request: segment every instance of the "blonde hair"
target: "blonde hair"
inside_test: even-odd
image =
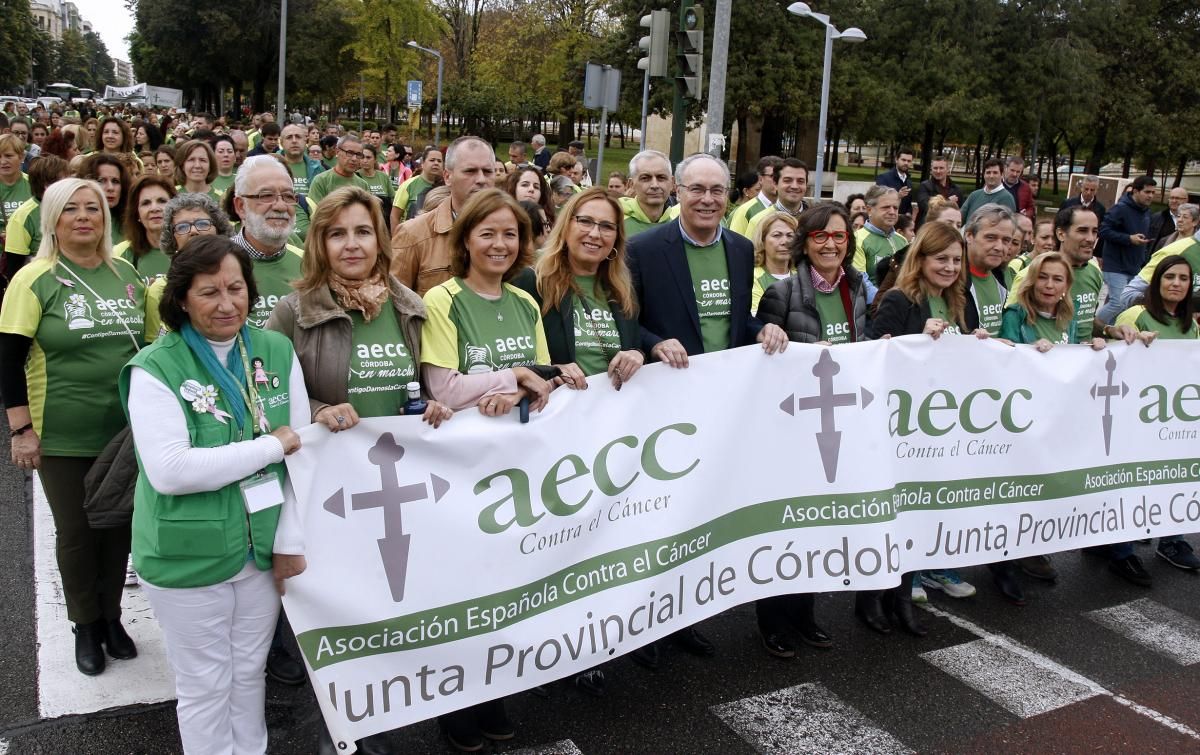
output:
[[[777,222],[783,222],[795,231],[799,225],[797,219],[789,213],[776,210],[770,210],[765,213],[757,226],[752,240],[754,252],[754,266],[759,267],[765,267],[765,242],[770,226]]]
[[[968,266],[965,241],[955,228],[947,223],[927,222],[905,252],[905,259],[896,280],[895,288],[901,291],[911,302],[920,303],[935,295],[922,270],[924,259],[935,255],[952,246],[956,246],[963,254],[959,277],[951,286],[942,291],[941,295],[946,303],[948,312],[956,324],[965,331],[965,297]]]
[[[386,283],[391,264],[391,246],[379,201],[370,193],[358,186],[347,186],[335,190],[322,199],[312,217],[305,242],[305,252],[302,263],[302,278],[292,283],[298,292],[304,293],[326,286],[332,269],[329,261],[325,241],[326,232],[342,211],[354,205],[364,206],[368,211],[376,238],[377,251],[374,272],[383,276]]]
[[[1073,298],[1070,294],[1074,275],[1072,266],[1062,252],[1046,252],[1032,259],[1026,268],[1027,272],[1016,292],[1016,300],[1026,309],[1026,320],[1029,325],[1034,324],[1038,310],[1035,298],[1035,289],[1038,277],[1043,267],[1048,263],[1057,263],[1062,265],[1066,272],[1066,291],[1056,304],[1054,315],[1057,326],[1065,330],[1074,316],[1074,307]]]
[[[113,251],[111,236],[112,220],[104,192],[98,183],[92,180],[77,178],[66,178],[53,183],[46,189],[40,206],[42,239],[37,253],[37,258],[48,260],[52,265],[58,262],[60,253],[56,232],[56,227],[65,207],[78,190],[87,189],[93,192],[102,209],[103,220],[99,245],[97,250],[103,262],[115,273],[116,269],[112,261]]]
[[[577,297],[583,295],[576,284],[570,265],[566,238],[577,208],[590,201],[603,200],[613,211],[617,229],[613,244],[614,257],[600,261],[597,276],[605,293],[628,320],[637,312],[637,303],[626,261],[625,236],[622,210],[618,202],[609,195],[605,187],[596,186],[575,194],[563,206],[556,221],[545,242],[541,257],[536,263],[537,287],[543,298],[542,310],[544,315],[562,301],[568,291],[572,291]]]

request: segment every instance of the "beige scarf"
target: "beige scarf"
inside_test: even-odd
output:
[[[363,280],[351,280],[330,272],[329,284],[336,300],[344,310],[359,310],[363,315],[364,320],[369,322],[377,316],[386,302],[389,292],[383,275],[377,274]]]

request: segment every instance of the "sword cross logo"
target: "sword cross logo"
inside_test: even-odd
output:
[[[1127,395],[1129,388],[1123,381],[1118,385],[1114,383],[1114,375],[1117,365],[1114,354],[1109,352],[1105,365],[1107,380],[1104,385],[1094,384],[1089,391],[1093,399],[1104,398],[1104,413],[1102,417],[1103,432],[1106,456],[1110,454],[1113,419],[1111,409],[1111,402],[1114,397],[1123,398]]]
[[[431,473],[429,486],[424,482],[400,486],[396,466],[405,454],[404,448],[396,443],[392,433],[383,433],[368,453],[368,460],[379,468],[381,486],[378,491],[355,493],[350,496],[352,510],[358,511],[378,508],[383,510],[384,533],[377,543],[386,578],[394,601],[400,603],[403,599],[411,536],[403,530],[402,508],[404,504],[430,498],[428,487],[432,488],[434,502],[439,502],[449,488],[449,482]],[[346,513],[344,489],[340,489],[325,501],[322,508],[344,520]]]
[[[836,408],[841,407],[850,407],[858,405],[864,410],[874,399],[873,394],[864,387],[859,386],[859,392],[834,393],[834,377],[840,372],[841,366],[831,358],[830,351],[825,349],[812,369],[812,374],[818,378],[819,391],[816,395],[798,398],[793,393],[780,403],[780,409],[791,416],[797,411],[816,409],[820,411],[821,428],[815,435],[827,482],[833,482],[836,478],[841,441],[841,431],[836,429]]]

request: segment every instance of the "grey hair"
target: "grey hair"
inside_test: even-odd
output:
[[[449,171],[453,169],[458,150],[471,143],[477,143],[494,155],[494,151],[489,143],[480,137],[476,136],[464,136],[456,139],[450,144],[445,152],[443,164],[444,170]]]
[[[974,211],[962,229],[964,235],[969,234],[973,236],[977,234],[982,227],[985,221],[989,227],[1004,221],[1014,222],[1014,213],[1006,207],[997,203],[986,203]]]
[[[1006,167],[1015,164],[1019,164],[1024,165],[1025,162],[1024,159],[1017,155],[1011,155],[1006,158],[1005,159],[1004,163]]]
[[[1200,222],[1200,205],[1193,203],[1185,203],[1180,205],[1179,210],[1180,214],[1187,212],[1192,218],[1194,222]]]
[[[864,196],[864,201],[867,206],[872,208],[876,207],[881,199],[891,194],[896,194],[900,193],[896,189],[879,185],[873,185],[867,191]]]
[[[545,136],[539,133],[534,135],[533,136],[530,141],[532,144],[540,146],[545,146],[546,142]]]
[[[172,229],[176,213],[186,210],[198,210],[204,212],[214,223],[218,235],[229,237],[233,235],[232,226],[226,214],[209,195],[197,193],[181,193],[170,200],[164,208],[164,221],[159,244],[159,249],[170,258],[178,251]]]
[[[291,179],[291,174],[275,155],[268,155],[264,154],[247,157],[237,172],[235,182],[235,196],[246,196],[250,179],[250,175],[260,167],[272,166]]]
[[[357,143],[361,145],[363,142],[359,136],[353,132],[351,132],[340,138],[337,144],[337,149],[343,149],[345,144],[352,142]]]
[[[727,187],[730,182],[730,171],[728,165],[723,161],[707,153],[702,153],[693,154],[683,159],[675,168],[675,181],[677,185],[683,186],[683,177],[687,169],[697,162],[703,160],[707,160],[711,161],[719,166],[725,175],[725,183]]]
[[[1082,183],[1090,183],[1099,184],[1099,177],[1095,175],[1089,175],[1084,175],[1082,179]]]
[[[661,159],[665,161],[667,165],[667,173],[671,175],[672,167],[671,162],[667,155],[660,151],[651,149],[646,149],[635,154],[629,163],[629,175],[631,178],[637,174],[637,165],[641,160],[652,157]]]

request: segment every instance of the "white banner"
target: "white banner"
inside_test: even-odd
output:
[[[831,348],[793,344],[773,358],[752,347],[694,358],[686,371],[651,365],[616,393],[601,375],[584,391],[555,390],[547,409],[528,423],[463,412],[436,431],[415,418],[372,419],[338,436],[316,426],[302,431],[303,448],[288,459],[289,475],[299,502],[309,570],[289,582],[285,602],[334,740],[347,742],[580,672],[734,606],[780,593],[886,588],[914,569],[976,565],[1094,545],[1199,530],[1200,349],[1182,341],[1093,350],[1060,345],[1047,354],[967,337],[913,337]]]

